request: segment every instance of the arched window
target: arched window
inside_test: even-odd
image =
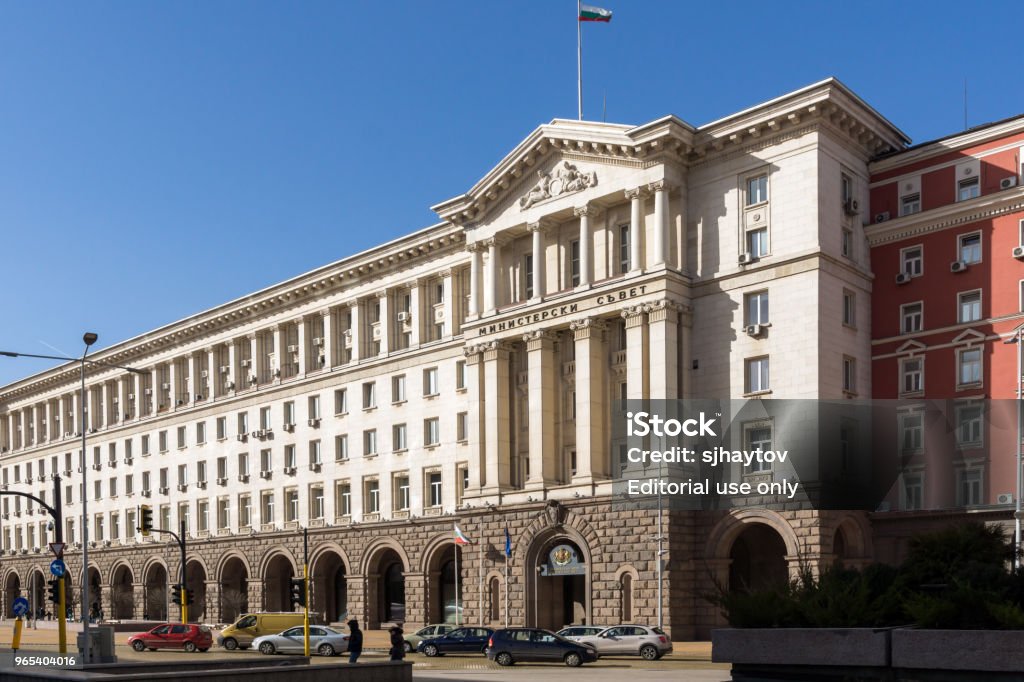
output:
[[[621,615],[620,622],[627,623],[632,622],[633,618],[633,575],[626,573],[621,576],[620,583],[621,592],[620,597],[620,613]]]
[[[496,577],[492,577],[489,583],[489,620],[493,623],[498,622],[500,618],[501,588],[499,579]]]

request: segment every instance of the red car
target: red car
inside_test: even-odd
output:
[[[182,649],[187,652],[205,652],[212,646],[213,638],[211,631],[208,627],[192,624],[169,623],[159,625],[146,632],[140,633],[132,636],[128,639],[128,643],[135,651],[140,652],[146,649],[153,651],[159,649]]]

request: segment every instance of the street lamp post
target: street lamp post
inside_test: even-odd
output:
[[[101,367],[122,369],[132,373],[143,375],[149,372],[125,366],[87,359],[89,349],[98,339],[97,333],[87,332],[82,336],[85,347],[80,358],[4,351],[0,351],[0,356],[15,358],[21,357],[60,360],[80,363],[80,410],[81,442],[80,465],[82,476],[81,494],[82,502],[81,527],[83,552],[82,583],[81,593],[82,597],[83,633],[84,650],[83,655],[84,663],[90,663],[89,628],[89,617],[90,611],[88,570],[89,566],[88,551],[89,545],[87,499],[87,472],[86,459],[88,427],[86,423],[87,407],[85,377],[86,379],[86,365],[96,365]]]

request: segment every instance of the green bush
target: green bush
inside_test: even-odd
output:
[[[1011,569],[1015,550],[1000,528],[970,522],[913,538],[906,562],[898,567],[872,563],[862,571],[833,567],[816,576],[805,570],[798,579],[778,588],[731,592],[722,585],[708,599],[720,607],[732,627],[877,627],[911,625],[928,628],[981,629],[1024,628],[1024,573]]]

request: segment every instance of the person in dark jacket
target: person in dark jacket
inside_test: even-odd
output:
[[[349,656],[349,663],[354,665],[361,654],[363,646],[363,634],[359,627],[358,621],[354,619],[347,622],[350,632],[350,636],[348,644]]]
[[[390,639],[391,647],[389,651],[391,661],[400,661],[404,659],[405,653],[403,630],[397,626],[390,627]]]

